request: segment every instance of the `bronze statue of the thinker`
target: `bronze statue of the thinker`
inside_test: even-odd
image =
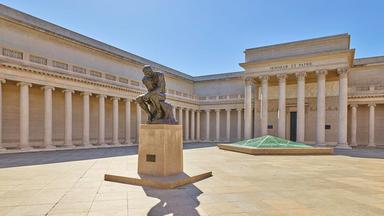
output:
[[[151,66],[145,65],[143,68],[144,77],[143,77],[142,81],[145,87],[147,88],[148,92],[144,94],[137,97],[136,101],[140,106],[146,113],[148,117],[147,124],[175,124],[177,123],[174,118],[172,109],[172,105],[166,102],[165,103],[166,97],[166,85],[165,81],[164,74],[160,72],[156,72],[152,70]]]

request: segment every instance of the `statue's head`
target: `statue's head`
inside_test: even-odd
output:
[[[150,65],[145,65],[143,68],[143,72],[145,76],[151,76],[149,77],[153,76],[154,73]]]

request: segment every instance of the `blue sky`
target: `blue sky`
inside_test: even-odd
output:
[[[351,33],[351,47],[356,49],[356,57],[364,57],[384,55],[384,1],[331,0],[259,0],[162,0],[139,0],[135,1],[125,0],[88,0],[0,0],[1,3],[90,37],[181,71],[195,76],[218,73],[238,71],[243,69],[237,64],[244,61],[244,49],[273,44],[343,33]]]

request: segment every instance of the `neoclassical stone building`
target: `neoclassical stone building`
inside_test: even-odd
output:
[[[145,91],[141,82],[143,65],[148,64],[166,74],[168,101],[175,106],[174,112],[178,122],[184,126],[184,138],[186,142],[229,142],[269,134],[310,144],[337,146],[343,148],[354,146],[379,146],[384,143],[384,125],[381,120],[384,116],[384,57],[354,58],[355,50],[350,48],[350,35],[344,34],[249,49],[245,50],[245,61],[240,64],[244,71],[195,77],[103,43],[0,4],[0,146],[3,152],[20,150],[72,148],[129,144],[138,143],[138,125],[145,122],[146,118],[133,99]]]

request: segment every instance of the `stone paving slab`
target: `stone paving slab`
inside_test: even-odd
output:
[[[197,183],[170,190],[162,190],[103,181],[104,173],[111,172],[134,173],[137,166],[137,147],[126,147],[69,151],[0,155],[0,189],[0,215],[16,216],[21,215],[166,215],[322,215],[336,216],[345,215],[384,215],[384,150],[374,149],[336,150],[337,155],[317,156],[256,156],[221,150],[211,144],[188,144],[184,151],[185,171],[198,172],[213,170],[213,177]]]

